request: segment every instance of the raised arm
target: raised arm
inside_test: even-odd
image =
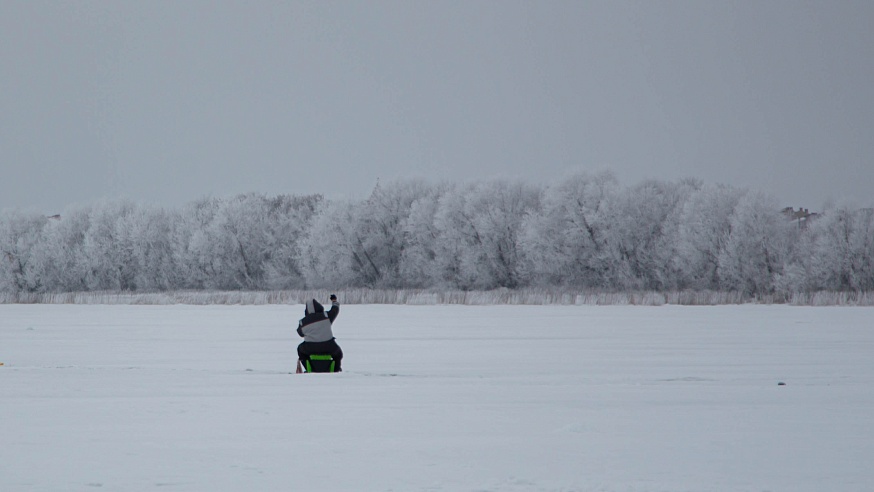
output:
[[[332,302],[332,306],[327,313],[329,319],[332,324],[339,313],[340,305],[337,299],[336,295],[333,294],[329,297]]]

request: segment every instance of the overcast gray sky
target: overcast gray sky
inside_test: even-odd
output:
[[[874,2],[728,1],[357,1],[353,2],[105,1],[0,1],[0,208],[18,207],[55,213],[70,205],[92,203],[107,196],[175,207],[204,195],[225,196],[249,191],[365,198],[375,183],[409,177],[462,182],[503,177],[549,184],[572,170],[613,170],[623,184],[688,177],[769,191],[785,205],[819,209],[826,200],[850,198],[867,207],[874,202]]]

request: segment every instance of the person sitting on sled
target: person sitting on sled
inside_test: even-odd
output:
[[[340,372],[343,352],[336,342],[332,332],[332,324],[338,315],[340,305],[336,296],[332,294],[330,298],[332,306],[326,314],[323,305],[314,299],[307,301],[305,309],[305,317],[299,321],[297,332],[304,340],[298,347],[299,361],[306,361],[310,355],[323,354],[331,354],[335,363],[334,372]]]

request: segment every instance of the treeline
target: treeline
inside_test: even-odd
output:
[[[788,217],[773,198],[760,192],[692,180],[647,182],[622,187],[610,173],[581,173],[547,187],[503,180],[468,184],[402,181],[378,185],[365,200],[327,200],[320,196],[266,196],[251,193],[229,198],[205,198],[174,210],[124,201],[107,201],[65,211],[59,218],[9,209],[0,213],[0,293],[46,293],[94,291],[159,292],[181,290],[261,290],[370,288],[377,289],[483,290],[567,287],[608,292],[635,291],[676,292],[684,290],[734,292],[742,296],[790,296],[821,291],[858,292],[874,291],[874,210],[836,207],[802,221]]]

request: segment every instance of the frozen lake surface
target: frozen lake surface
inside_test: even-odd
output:
[[[345,353],[343,374],[294,375],[297,319],[303,315],[303,306],[182,306],[0,305],[0,472],[1,491],[460,491],[588,491],[599,492],[686,491],[872,491],[874,482],[874,308],[759,306],[676,307],[592,306],[455,306],[344,305],[333,330]]]

